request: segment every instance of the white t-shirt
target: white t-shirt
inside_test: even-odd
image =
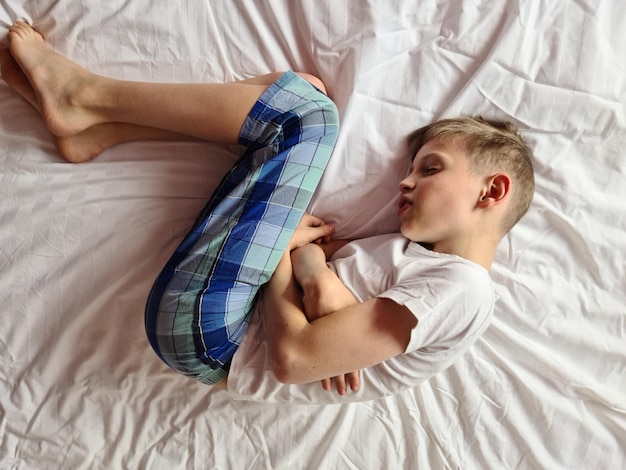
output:
[[[228,390],[235,399],[288,403],[342,403],[375,399],[394,394],[420,383],[451,365],[479,338],[489,325],[495,299],[493,285],[486,269],[477,264],[457,256],[430,251],[398,234],[389,234],[351,242],[336,252],[329,265],[360,302],[377,296],[388,298],[408,308],[418,320],[405,353],[361,371],[361,385],[358,391],[339,396],[335,391],[324,391],[319,382],[299,385],[283,384],[277,381],[271,369],[262,322],[262,313],[257,309],[242,343],[234,356],[228,379]]]

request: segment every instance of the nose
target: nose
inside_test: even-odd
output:
[[[400,181],[398,185],[399,189],[403,193],[410,191],[415,187],[415,183],[411,177],[407,175],[407,177]]]

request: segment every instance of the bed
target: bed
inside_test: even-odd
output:
[[[338,225],[338,237],[362,237],[395,230],[396,183],[409,167],[401,144],[409,131],[443,116],[478,114],[509,119],[517,124],[534,152],[537,190],[530,212],[501,242],[492,270],[498,298],[494,320],[487,332],[458,363],[415,388],[381,400],[330,405],[257,402],[233,397],[170,372],[152,352],[144,332],[143,310],[152,282],[240,150],[203,143],[133,143],[111,148],[90,164],[63,163],[35,110],[0,82],[0,467],[4,469],[235,469],[561,468],[626,469],[626,235],[626,69],[626,3],[618,1],[436,1],[382,0],[150,1],[17,0],[0,2],[0,38],[16,19],[36,25],[52,48],[97,73],[130,80],[190,82],[229,81],[287,68],[320,76],[339,109],[342,127],[334,155],[310,210]]]

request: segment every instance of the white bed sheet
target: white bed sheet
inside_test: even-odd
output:
[[[395,229],[395,183],[409,166],[399,148],[406,133],[441,116],[478,113],[511,119],[519,125],[535,153],[537,194],[527,217],[501,242],[492,271],[499,297],[493,326],[459,363],[420,386],[391,398],[365,403],[330,406],[278,405],[239,401],[170,372],[151,351],[143,330],[143,308],[151,283],[238,152],[201,143],[135,143],[110,149],[89,165],[63,164],[35,111],[0,83],[0,468],[36,469],[125,468],[312,468],[584,468],[615,469],[626,468],[626,220],[626,114],[626,2],[613,1],[396,1],[300,0],[172,2],[145,0],[90,2],[83,0],[4,0],[0,2],[0,37],[18,18],[28,20],[44,34],[51,47],[96,72],[119,78],[155,81],[225,81],[288,68],[320,75],[340,109],[342,129],[333,160],[313,205],[313,211],[339,225],[339,236],[363,236]]]

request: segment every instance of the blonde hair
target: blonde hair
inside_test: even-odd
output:
[[[512,179],[512,200],[509,213],[503,222],[503,234],[509,231],[527,211],[533,198],[535,184],[531,153],[515,126],[509,121],[482,118],[482,116],[464,117],[442,119],[414,131],[407,137],[407,147],[413,159],[423,145],[432,140],[447,142],[455,140],[465,147],[471,170],[476,173],[483,174],[489,172],[504,172]]]

